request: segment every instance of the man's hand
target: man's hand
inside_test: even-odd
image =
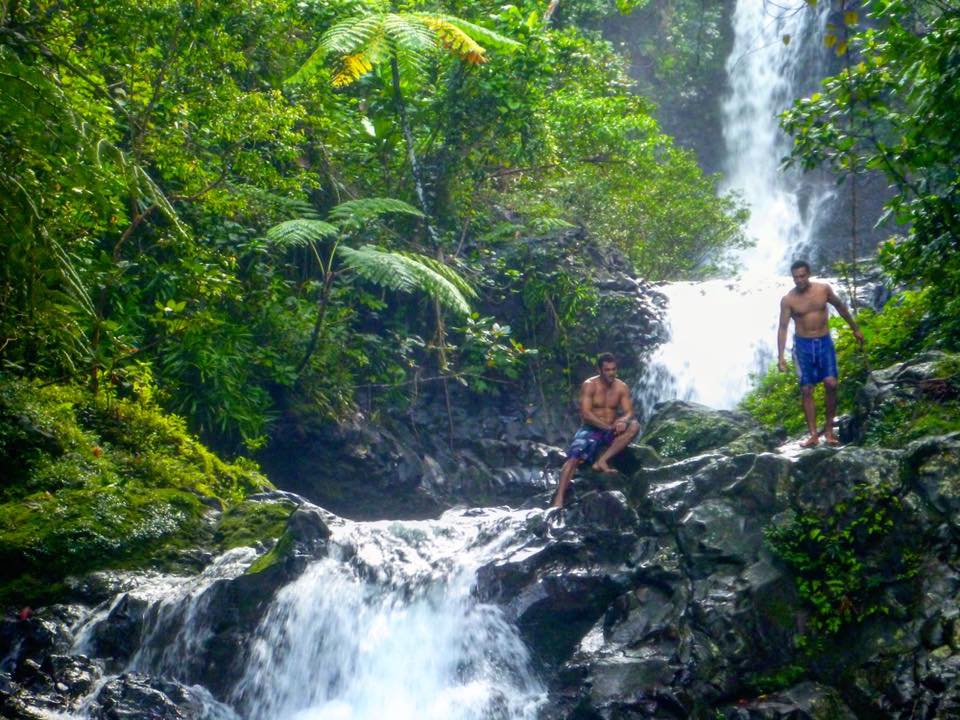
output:
[[[614,422],[613,428],[615,435],[621,434],[626,431],[627,426],[627,422],[623,419],[619,419]]]
[[[852,329],[853,335],[856,340],[859,349],[863,349],[864,343],[864,335],[860,329]]]
[[[781,372],[785,372],[787,371],[787,367],[786,360],[782,357],[780,357],[778,361],[778,368]]]

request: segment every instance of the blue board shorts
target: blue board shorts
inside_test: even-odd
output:
[[[566,453],[568,459],[576,458],[588,463],[593,463],[598,455],[613,442],[615,435],[614,431],[599,429],[585,424],[579,428],[569,446]]]
[[[824,336],[813,338],[794,337],[793,354],[800,386],[820,384],[825,378],[838,378],[837,363],[835,349],[830,334]]]

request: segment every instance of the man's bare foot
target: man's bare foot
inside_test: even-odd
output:
[[[592,469],[597,472],[604,474],[616,474],[619,472],[615,469],[604,463],[597,462],[592,465]]]
[[[805,441],[800,444],[800,448],[812,448],[818,446],[819,442],[819,435],[812,435]]]
[[[825,441],[828,446],[835,447],[840,445],[840,441],[836,436],[831,433],[826,433],[824,437],[825,437]]]

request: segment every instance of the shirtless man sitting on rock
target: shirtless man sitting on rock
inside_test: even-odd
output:
[[[639,424],[633,414],[632,400],[627,385],[617,378],[617,361],[611,353],[603,353],[598,356],[597,363],[599,374],[588,379],[583,383],[580,393],[580,413],[583,424],[576,434],[567,450],[567,459],[561,470],[558,487],[551,507],[563,507],[565,496],[576,468],[584,462],[591,462],[593,470],[604,473],[617,473],[615,469],[609,466],[608,461],[624,449],[639,431]]]
[[[859,345],[863,344],[863,335],[847,307],[828,284],[810,281],[810,265],[801,259],[790,267],[795,287],[781,299],[778,335],[778,367],[782,372],[787,369],[784,353],[789,322],[792,318],[795,324],[793,356],[802,393],[802,403],[810,436],[800,446],[807,448],[815,447],[820,442],[816,421],[816,409],[813,395],[815,386],[822,382],[825,390],[825,414],[824,437],[828,445],[840,444],[832,429],[836,411],[838,374],[835,349],[829,332],[827,303],[831,304],[850,327]]]

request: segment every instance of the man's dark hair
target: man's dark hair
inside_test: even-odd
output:
[[[617,360],[613,353],[607,352],[602,352],[597,357],[597,368],[602,369],[604,363],[611,363],[617,364]]]
[[[811,268],[809,264],[806,260],[797,260],[790,266],[790,270],[791,274],[797,270],[801,268],[806,269],[808,273],[811,272]]]

